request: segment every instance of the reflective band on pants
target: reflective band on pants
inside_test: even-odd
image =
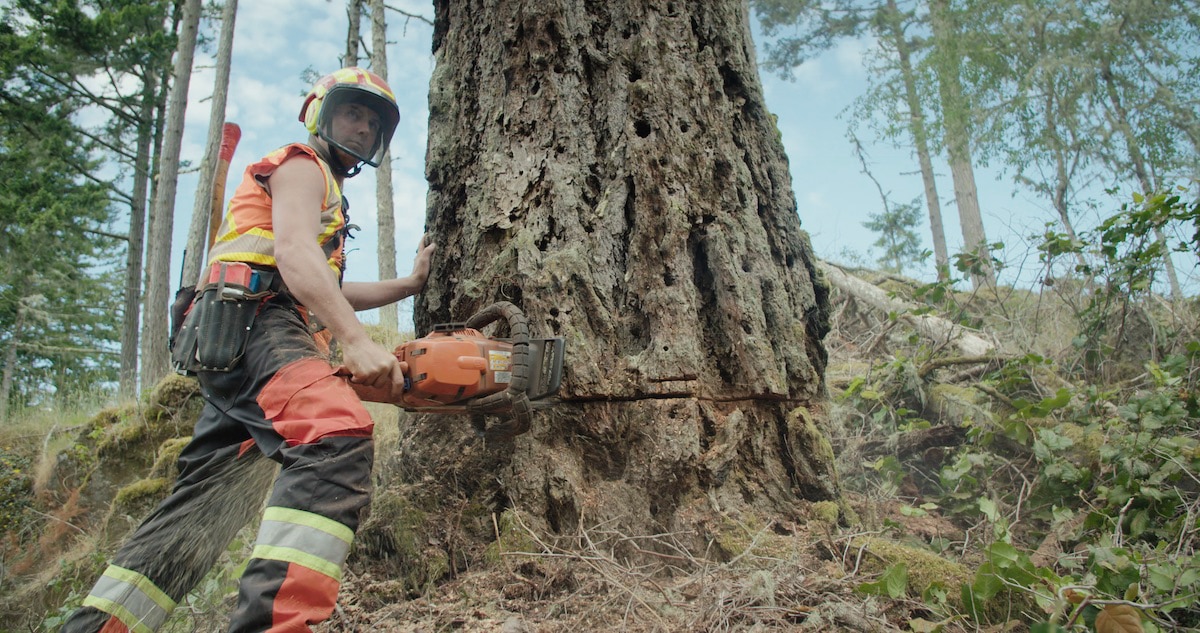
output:
[[[165,623],[176,603],[152,583],[148,578],[130,570],[114,565],[110,565],[85,599],[82,605],[92,607],[112,615],[121,621],[133,633],[152,633]]]
[[[345,525],[313,513],[283,507],[268,507],[265,511],[252,557],[298,564],[340,581],[342,566],[348,555],[353,538],[353,531]]]

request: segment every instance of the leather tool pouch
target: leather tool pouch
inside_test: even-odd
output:
[[[188,374],[203,371],[227,372],[236,367],[243,355],[255,317],[264,299],[272,294],[268,291],[252,292],[249,266],[238,262],[217,262],[211,269],[208,282],[198,289],[198,294],[181,326],[172,350],[172,362],[178,372]]]

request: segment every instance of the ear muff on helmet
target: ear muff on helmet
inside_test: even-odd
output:
[[[374,167],[379,165],[394,133],[400,117],[394,94],[384,80],[372,72],[355,67],[341,69],[318,80],[304,101],[299,118],[309,132],[359,160]],[[334,116],[342,104],[360,104],[375,112],[380,118],[380,127],[372,147],[355,149],[346,145],[347,140],[335,138],[333,127]]]

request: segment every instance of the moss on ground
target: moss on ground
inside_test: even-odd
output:
[[[959,587],[972,581],[973,572],[964,565],[947,559],[927,550],[875,537],[868,537],[853,540],[849,546],[856,551],[861,548],[866,555],[862,560],[862,570],[869,573],[881,573],[890,566],[903,563],[907,570],[907,588],[910,595],[919,597],[932,586],[936,584],[948,590],[948,596],[954,603],[960,600]]]

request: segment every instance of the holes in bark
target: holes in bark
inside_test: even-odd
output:
[[[648,137],[652,133],[652,128],[648,121],[642,120],[635,121],[635,132],[639,137],[644,138]]]
[[[546,495],[548,500],[546,518],[549,525],[555,533],[575,533],[579,517],[579,513],[572,498],[566,492],[556,494],[551,491]]]
[[[731,101],[746,98],[746,88],[742,76],[727,64],[721,66],[719,70],[723,80],[723,90],[727,98]]]
[[[676,282],[675,274],[669,269],[664,271],[663,278],[664,285],[668,287],[674,286]]]
[[[698,292],[701,303],[699,309],[702,336],[705,349],[716,355],[732,354],[733,347],[729,339],[728,324],[723,322],[722,317],[723,312],[716,294],[716,279],[708,263],[708,255],[704,248],[704,236],[702,231],[694,231],[689,237],[689,246],[693,267],[693,283]],[[737,384],[732,369],[734,363],[718,363],[717,368],[722,381],[726,384]]]
[[[743,259],[741,267],[742,271],[748,273],[752,272],[752,267],[748,259]]]
[[[633,83],[638,81],[643,77],[640,68],[636,65],[631,65],[629,69],[628,78],[628,82]]]
[[[549,217],[548,222],[548,227],[546,232],[539,240],[537,244],[539,251],[544,252],[548,250],[549,245],[553,238],[556,232],[556,223],[553,217]]]
[[[530,89],[530,95],[537,95],[540,90],[540,81],[535,80],[533,84]]]
[[[723,158],[718,158],[715,162],[713,169],[713,179],[715,184],[719,187],[723,187],[729,180],[732,173],[732,167],[731,163]]]
[[[626,224],[626,231],[631,231],[635,224],[636,214],[636,187],[632,175],[625,178],[626,194],[624,212]]]
[[[681,122],[679,126],[680,132],[686,134],[690,129],[690,125],[685,121]]]

